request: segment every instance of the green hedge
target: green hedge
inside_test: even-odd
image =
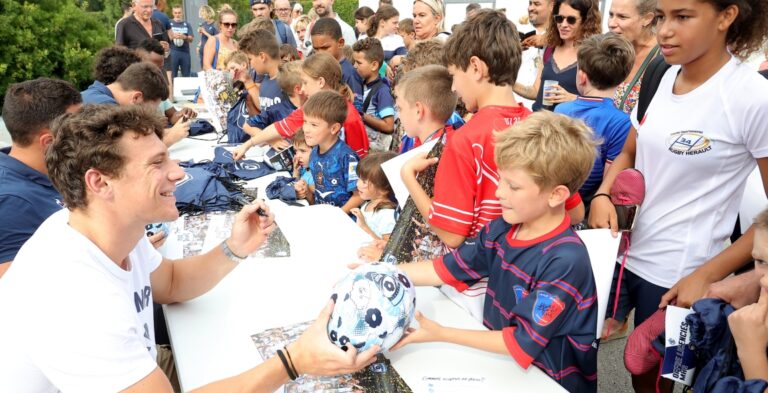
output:
[[[3,48],[0,52],[0,91],[3,97],[9,84],[43,76],[65,79],[83,90],[91,81],[92,62],[96,53],[102,48],[110,45],[114,39],[111,25],[102,13],[88,12],[84,5],[78,5],[72,0],[54,0],[30,2],[13,0],[0,0],[0,26],[5,26],[0,32],[0,40],[3,44]],[[0,107],[4,98],[0,97]]]

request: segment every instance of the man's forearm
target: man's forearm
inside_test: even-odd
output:
[[[239,392],[243,391],[259,393],[270,393],[275,391],[282,385],[289,382],[287,372],[277,356],[273,356],[257,366],[239,375],[215,382],[191,391],[195,393],[214,392]]]
[[[166,294],[153,294],[157,303],[163,304],[187,301],[206,293],[215,286],[230,272],[239,264],[231,260],[224,254],[222,246],[220,245],[204,254],[169,262],[171,270],[171,281]]]
[[[352,209],[360,206],[363,202],[362,198],[359,196],[357,192],[354,192],[354,193],[347,202],[342,206],[342,210],[347,214],[349,214],[351,210]]]

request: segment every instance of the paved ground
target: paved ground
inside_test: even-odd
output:
[[[630,375],[624,367],[623,358],[623,351],[627,338],[601,343],[598,355],[598,392],[623,393],[631,393],[632,391]]]

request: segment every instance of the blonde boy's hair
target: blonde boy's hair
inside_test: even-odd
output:
[[[297,31],[303,28],[308,28],[311,22],[309,17],[307,15],[303,15],[296,19],[296,21],[294,27],[296,31]]]
[[[439,121],[444,122],[448,120],[455,109],[458,97],[451,89],[452,77],[445,66],[437,65],[427,65],[408,72],[398,81],[395,91],[400,93],[409,104],[413,105],[417,102],[420,102],[428,108],[432,112],[435,119]]]
[[[753,222],[755,229],[763,230],[764,231],[768,231],[768,209],[767,209],[765,210],[764,210],[756,216]]]
[[[526,171],[540,188],[549,188],[564,184],[573,194],[581,187],[591,172],[596,156],[596,142],[592,131],[583,121],[547,111],[539,111],[505,130],[495,133],[495,160],[499,170],[512,169],[521,169]]]
[[[291,61],[280,66],[277,80],[279,86],[284,93],[292,97],[294,94],[294,87],[302,85],[301,74],[302,61]]]
[[[249,59],[245,53],[241,51],[236,51],[227,56],[224,62],[224,66],[227,67],[231,63],[246,65],[244,66],[248,67],[249,63]]]

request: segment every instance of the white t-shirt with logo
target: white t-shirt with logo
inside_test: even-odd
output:
[[[646,186],[646,197],[639,210],[635,228],[631,236],[631,246],[626,268],[653,284],[668,288],[722,251],[728,236],[732,233],[748,175],[754,170],[757,158],[768,157],[768,81],[752,69],[733,58],[711,78],[691,92],[676,96],[671,92],[681,66],[672,66],[665,74],[640,126],[634,124],[638,134],[635,167],[644,174]],[[630,117],[636,123],[636,112]]]
[[[68,225],[69,211],[65,209],[48,218],[21,249],[12,266],[0,281],[0,392],[111,392],[123,390],[149,375],[157,366],[154,339],[153,312],[150,273],[158,267],[163,259],[144,236],[129,254],[128,272],[112,261],[92,242]]]

